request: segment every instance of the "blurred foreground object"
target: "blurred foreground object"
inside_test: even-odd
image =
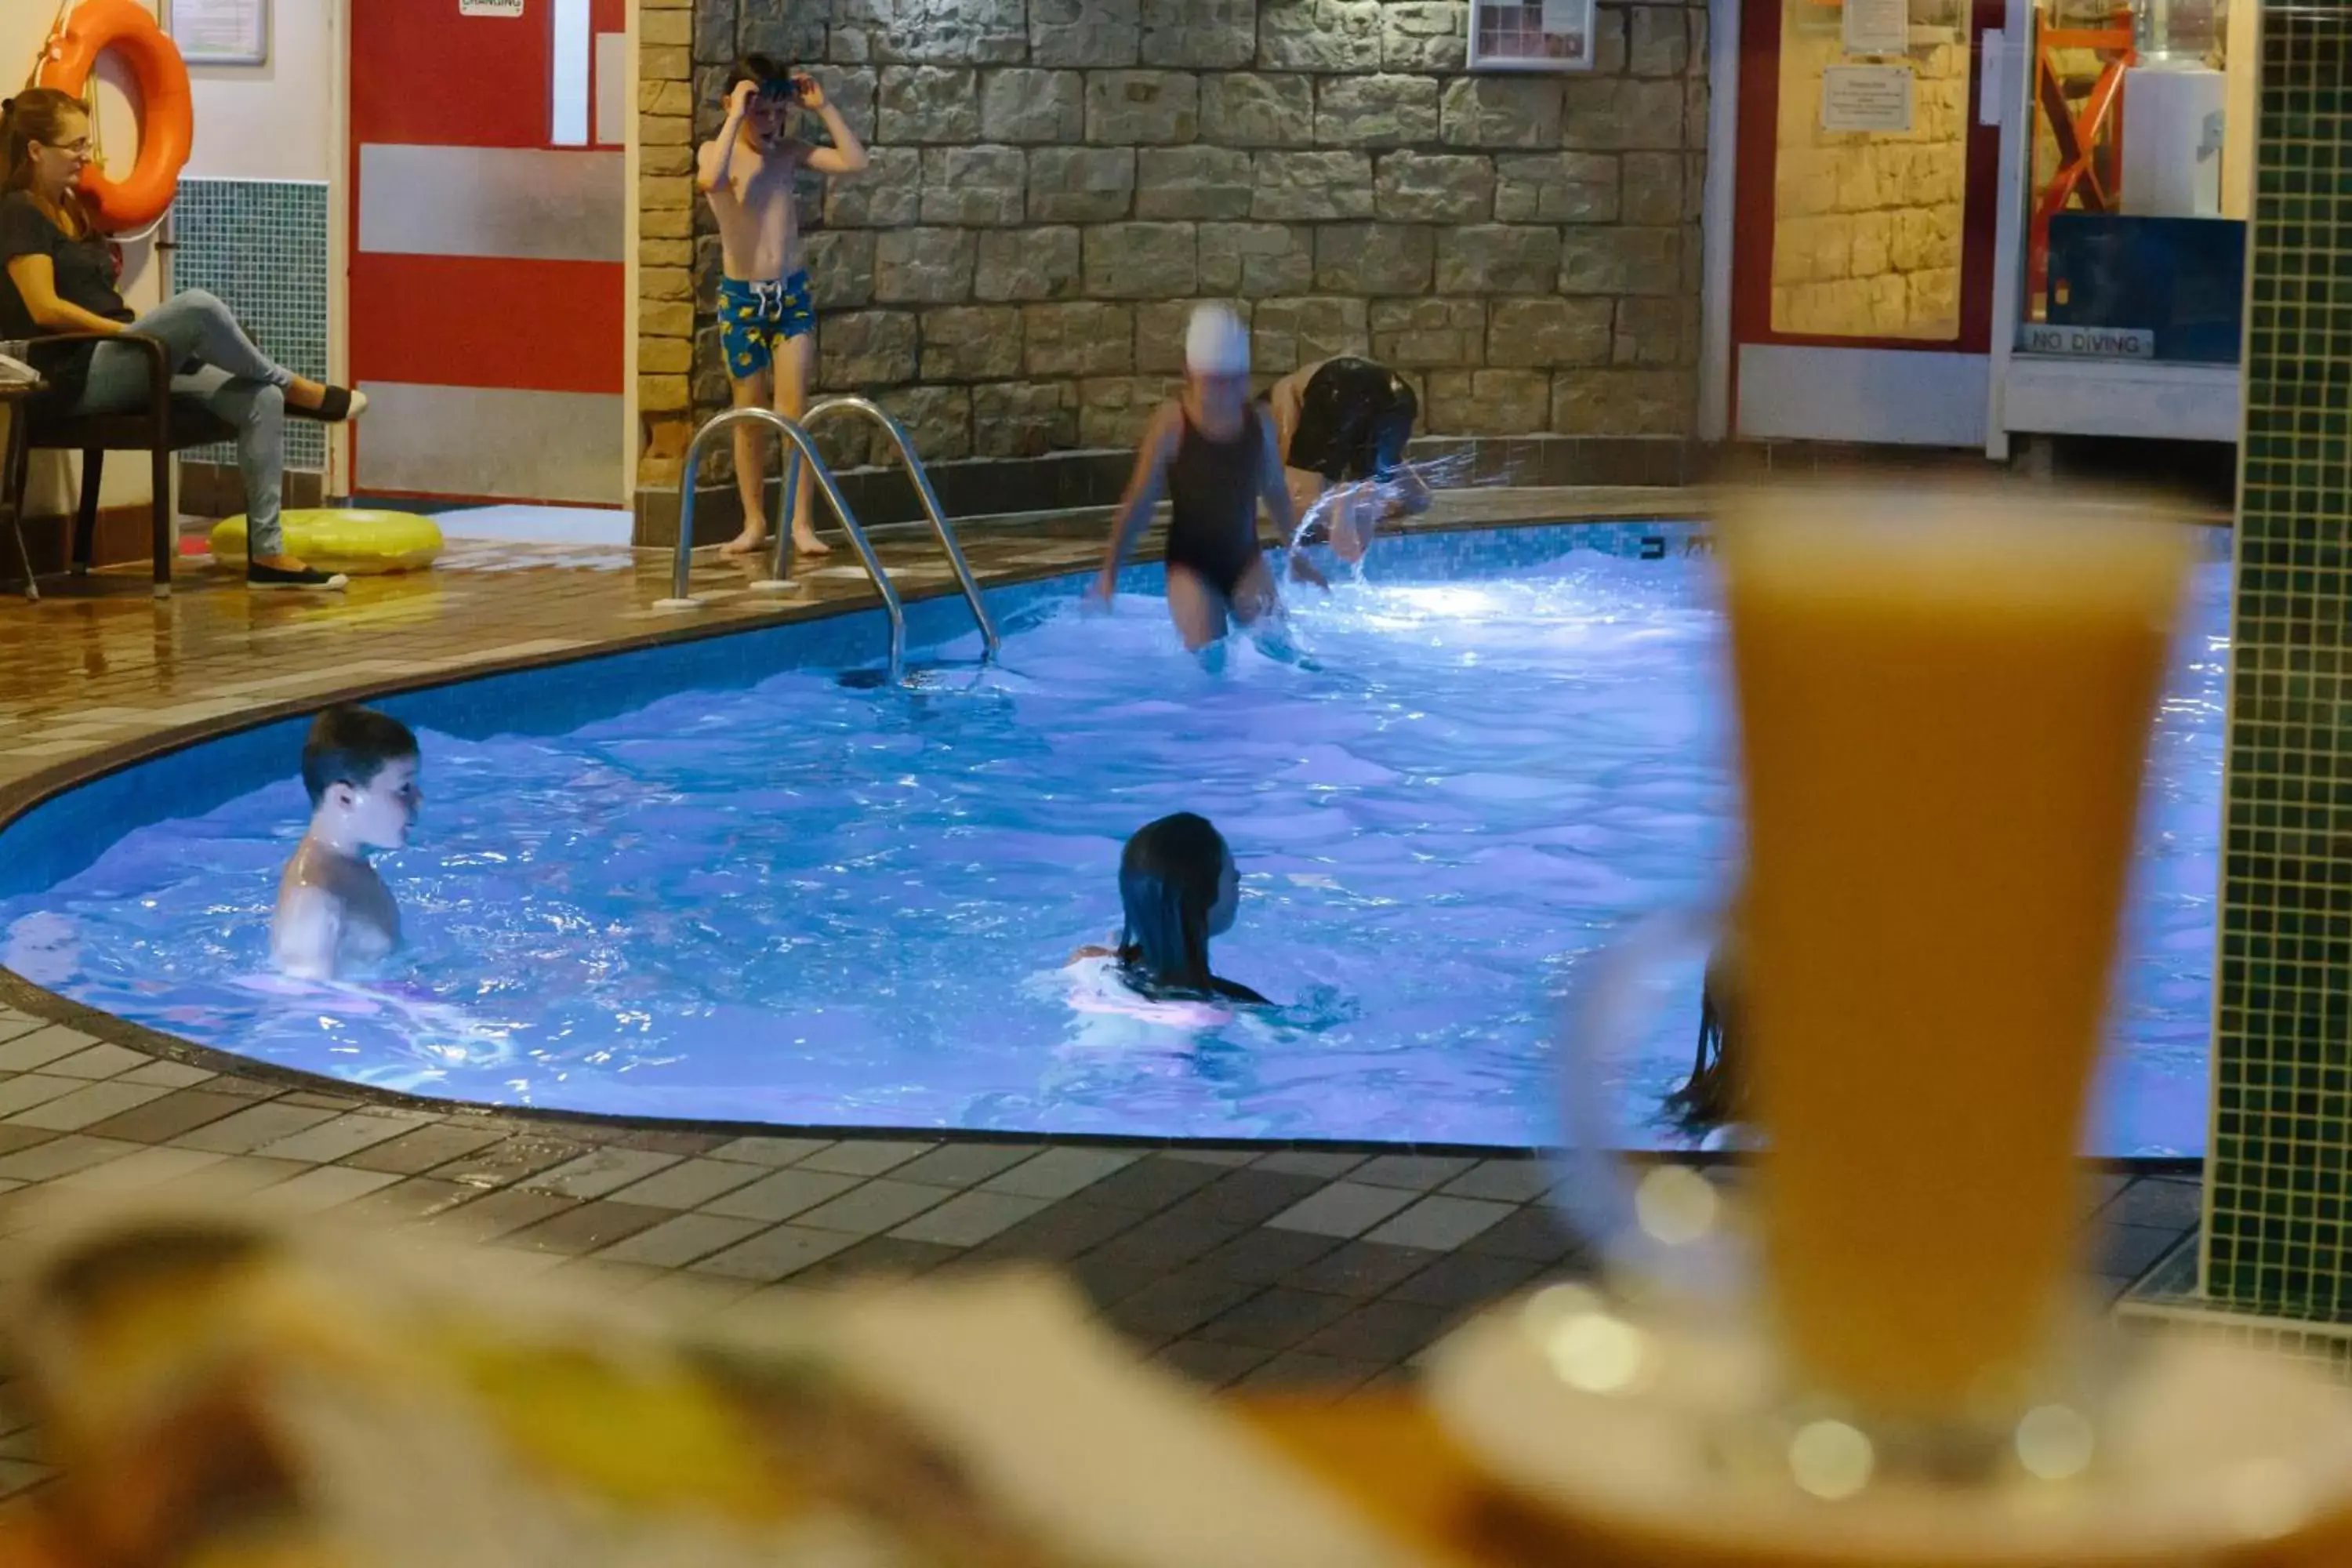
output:
[[[514,1279],[487,1256],[297,1228],[202,1205],[146,1206],[81,1215],[47,1236],[11,1306],[9,1351],[63,1476],[41,1499],[59,1546],[85,1568],[239,1563],[377,1568],[762,1563],[850,1568],[1289,1564],[1381,1568],[1415,1560],[1181,1384],[1134,1363],[1055,1281],[1017,1275],[790,1298],[689,1331],[547,1279]]]

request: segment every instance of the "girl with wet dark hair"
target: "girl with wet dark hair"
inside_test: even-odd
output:
[[[1267,1005],[1267,999],[1250,988],[1215,975],[1210,968],[1209,940],[1231,929],[1238,908],[1238,872],[1223,836],[1204,817],[1187,812],[1162,817],[1139,829],[1125,845],[1118,874],[1125,924],[1116,947],[1083,949],[1078,958],[1113,958],[1124,985],[1149,1000],[1219,1000],[1254,1005]]]

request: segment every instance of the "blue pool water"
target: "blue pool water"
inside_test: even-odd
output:
[[[1376,561],[1371,581],[1296,601],[1297,637],[1320,668],[1290,668],[1243,649],[1222,679],[1203,675],[1179,651],[1159,601],[1130,595],[1111,618],[1081,617],[1073,590],[1034,595],[1011,616],[1001,669],[946,668],[914,691],[846,687],[826,668],[788,668],[730,689],[684,689],[551,735],[473,718],[438,728],[431,693],[400,706],[424,730],[427,803],[416,842],[383,864],[404,908],[414,950],[375,984],[292,995],[261,979],[273,880],[306,815],[290,748],[236,797],[118,836],[64,879],[0,900],[0,961],[58,991],[192,1040],[361,1082],[475,1100],[643,1115],[1073,1132],[1524,1143],[1548,1135],[1553,994],[1623,916],[1711,892],[1736,850],[1718,619],[1704,554],[1642,560],[1571,548],[1565,530],[1553,549],[1517,544],[1507,562],[1400,548]],[[2126,969],[2092,1147],[2125,1154],[2202,1149],[2227,567],[2202,567],[2158,736]],[[1192,1029],[1075,1005],[1066,958],[1117,929],[1116,858],[1129,831],[1179,808],[1207,814],[1234,843],[1245,892],[1217,968],[1284,1004],[1273,1013]],[[1696,977],[1615,1084],[1638,1121],[1689,1065]]]

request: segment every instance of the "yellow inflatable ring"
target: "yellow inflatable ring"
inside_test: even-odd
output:
[[[444,547],[441,531],[430,517],[407,512],[353,509],[313,509],[283,510],[281,518],[286,551],[320,570],[356,575],[400,573],[429,567]],[[247,556],[247,519],[241,514],[218,522],[210,532],[210,547],[215,560],[242,567]]]

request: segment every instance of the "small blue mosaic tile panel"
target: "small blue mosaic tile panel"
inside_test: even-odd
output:
[[[329,266],[328,185],[316,182],[192,178],[182,180],[173,211],[175,251],[172,268],[174,289],[207,289],[226,302],[257,345],[275,362],[304,376],[323,381],[328,375]],[[326,428],[314,421],[289,420],[285,466],[294,470],[320,471],[327,467]],[[235,464],[235,447],[225,445],[189,452],[195,461]]]

